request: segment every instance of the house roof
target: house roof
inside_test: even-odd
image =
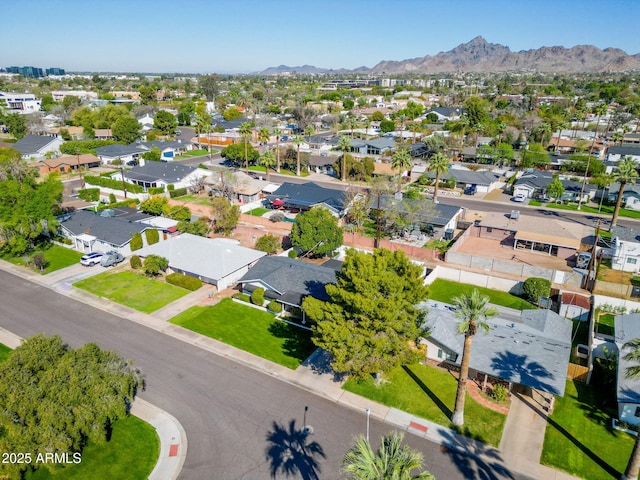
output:
[[[310,296],[322,300],[329,300],[325,286],[336,282],[336,269],[309,263],[301,260],[278,256],[262,257],[238,282],[243,283],[261,282],[268,286],[270,290],[280,295],[279,299],[291,305],[300,305],[304,296]]]
[[[271,184],[265,180],[261,180],[253,177],[242,171],[239,170],[231,172],[235,180],[235,185],[234,189],[238,194],[247,195],[254,195],[266,190],[264,188]],[[205,177],[204,182],[214,188],[221,188],[222,186],[221,175],[230,170],[220,169],[214,167],[210,176]]]
[[[115,246],[121,246],[125,245],[130,241],[133,234],[137,232],[142,232],[151,227],[140,223],[120,217],[113,217],[103,216],[92,211],[84,210],[79,210],[61,220],[60,226],[68,231],[75,236],[85,234],[91,235],[102,241]]]
[[[171,162],[164,162],[148,161],[143,165],[135,166],[123,174],[127,179],[146,182],[153,182],[162,181],[168,184],[179,182],[196,170],[196,167],[189,166]]]
[[[612,227],[611,232],[612,234],[612,238],[621,240],[622,241],[640,243],[640,230],[639,230],[617,225]]]
[[[637,366],[636,362],[624,360],[623,356],[629,351],[623,348],[624,344],[635,339],[640,338],[640,313],[633,313],[635,314],[619,315],[614,318],[615,342],[619,350],[617,381],[617,401],[623,403],[640,403],[640,379],[630,379],[626,377],[626,371],[628,367]]]
[[[521,176],[514,184],[514,186],[520,186],[524,185],[532,187],[534,189],[540,189],[544,190],[553,180],[553,172],[547,171],[538,170],[534,170],[526,173]]]
[[[572,292],[562,292],[560,297],[560,301],[562,305],[571,305],[579,307],[583,309],[589,310],[591,305],[589,297]]]
[[[619,155],[626,156],[624,155],[636,156],[640,156],[640,146],[636,145],[623,145],[619,146],[615,146],[609,147],[608,152],[609,155]]]
[[[367,140],[360,140],[356,139],[352,140],[352,148],[358,149],[364,146],[370,146],[382,150],[395,148],[396,144],[395,139],[391,137],[380,137],[375,139]]]
[[[519,320],[505,319],[497,317],[487,320],[492,330],[487,334],[478,333],[474,338],[470,366],[473,370],[560,396],[564,394],[567,370],[571,347],[572,322],[549,310],[523,310]],[[450,310],[430,301],[419,305],[428,311],[425,325],[430,331],[429,339],[457,354],[457,364],[461,361],[464,339],[464,335],[457,334],[457,329],[460,319]]]
[[[133,144],[128,145],[118,144],[113,144],[102,147],[96,148],[96,154],[99,156],[114,157],[126,156],[136,154],[144,153],[147,149],[141,149],[139,144]]]
[[[38,153],[42,149],[51,143],[56,141],[56,137],[49,136],[43,135],[27,135],[16,142],[12,147],[19,151],[23,155],[28,155]]]
[[[447,180],[451,178],[455,178],[456,182],[460,183],[480,185],[484,185],[488,186],[499,180],[500,176],[499,174],[489,171],[476,171],[460,169],[456,169],[450,168],[448,173],[440,175],[441,180]],[[429,178],[435,179],[436,175],[434,171],[426,171]]]
[[[592,228],[585,225],[580,224],[547,217],[539,217],[523,214],[519,215],[518,219],[512,219],[510,215],[498,212],[491,212],[486,214],[480,221],[480,226],[484,227],[488,227],[517,232],[518,237],[527,240],[541,240],[540,234],[545,237],[545,243],[552,243],[558,245],[572,246],[579,245],[582,240],[592,234]]]
[[[463,113],[463,109],[459,107],[454,108],[448,107],[436,107],[424,113],[424,115],[428,115],[430,113],[436,113],[446,117],[459,116]]]
[[[64,165],[74,166],[83,165],[87,165],[100,162],[99,158],[92,154],[82,154],[78,156],[76,155],[64,155],[60,157],[49,159],[43,159],[38,161],[37,163],[44,164],[51,168],[58,167]]]
[[[199,276],[219,280],[258,260],[266,253],[240,246],[237,240],[217,238],[212,239],[190,234],[184,233],[183,234],[143,248],[135,252],[140,256],[157,255],[167,258],[171,267]]]
[[[311,207],[317,205],[324,204],[330,209],[336,213],[341,212],[344,208],[345,198],[346,200],[345,192],[341,190],[326,188],[312,182],[301,184],[297,184],[285,182],[278,189],[274,191],[270,198],[284,200],[286,205],[297,207]]]
[[[380,211],[393,210],[401,213],[411,211],[416,214],[417,218],[422,222],[431,224],[437,227],[445,226],[461,211],[461,207],[448,205],[441,203],[436,204],[430,201],[424,202],[403,198],[404,199],[396,199],[395,196],[380,195]],[[374,196],[371,200],[370,208],[378,210],[378,198]],[[413,212],[415,207],[421,207],[421,210]]]

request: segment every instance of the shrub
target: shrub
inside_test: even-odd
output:
[[[167,186],[167,190],[171,192],[171,190],[172,192],[175,188],[174,184],[168,184]]]
[[[187,189],[185,188],[181,188],[177,189],[169,190],[170,196],[172,198],[183,196],[187,194]]]
[[[136,270],[141,268],[142,266],[142,262],[139,256],[137,255],[132,255],[130,259],[130,265],[132,269]]]
[[[201,162],[198,166],[198,168],[199,168],[203,169],[208,170],[208,166],[202,163]]]
[[[169,262],[166,258],[156,255],[150,255],[145,258],[143,263],[143,267],[146,274],[150,276],[154,276],[158,275],[161,271],[165,271],[169,266]]]
[[[140,232],[135,232],[132,236],[132,238],[130,243],[130,247],[131,251],[135,251],[141,249],[143,246],[143,241]]]
[[[498,384],[493,387],[492,396],[496,401],[500,402],[506,400],[508,395],[508,391],[506,387],[502,384]]]
[[[148,189],[148,193],[151,195],[155,195],[164,193],[165,191],[164,187],[151,187]]]
[[[551,283],[548,279],[533,277],[527,279],[523,284],[523,293],[526,299],[532,303],[537,304],[539,297],[547,297],[550,295]]]
[[[167,216],[172,219],[180,221],[189,221],[191,218],[191,212],[189,208],[185,206],[173,205],[175,206],[171,206],[167,213]]]
[[[35,268],[39,270],[44,270],[48,263],[46,259],[42,253],[38,253],[33,256],[31,260]]]
[[[114,193],[110,193],[109,196],[109,203],[112,204],[116,203],[116,197]]]
[[[99,200],[100,190],[99,188],[85,188],[87,189],[82,189],[78,191],[78,198],[79,198],[88,202],[95,202]]]
[[[73,242],[72,241],[70,238],[65,237],[62,241],[65,245],[72,245]]]
[[[148,246],[159,242],[159,234],[158,230],[154,229],[147,229],[149,230],[145,230],[145,235],[147,242]]]
[[[298,252],[294,249],[290,249],[292,250],[289,250],[288,255],[289,258],[296,258],[298,256]]]
[[[270,221],[274,222],[280,222],[284,221],[285,217],[283,213],[280,212],[276,212],[270,216]]]
[[[85,176],[85,184],[95,185],[101,187],[109,188],[120,191],[123,190],[123,183],[121,179],[116,180],[111,178],[104,177],[98,176]],[[125,185],[127,192],[134,193],[143,193],[143,187],[139,185],[127,183]]]
[[[202,282],[200,279],[175,272],[170,274],[166,276],[166,281],[171,284],[192,291],[198,290],[202,286]]]
[[[265,300],[264,296],[264,292],[265,292],[263,288],[259,287],[254,290],[251,294],[251,303],[261,306],[263,305]]]
[[[269,302],[268,306],[268,310],[272,312],[277,314],[282,312],[282,304],[274,300],[273,300]]]
[[[233,298],[248,303],[252,302],[249,296],[249,295],[243,293],[240,293],[233,295]]]
[[[280,238],[276,236],[269,234],[260,237],[256,242],[255,246],[256,250],[262,251],[271,254],[275,253],[280,248],[281,242]]]

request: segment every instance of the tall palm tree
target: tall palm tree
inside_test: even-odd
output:
[[[392,159],[392,168],[398,170],[398,192],[402,191],[402,172],[407,169],[411,167],[412,163],[410,154],[408,149],[399,149],[393,154]]]
[[[269,169],[273,167],[276,163],[276,157],[273,151],[266,149],[262,154],[259,161],[261,165],[265,167],[266,173],[266,177],[267,181],[270,181],[270,174]]]
[[[300,165],[300,147],[303,142],[304,144],[304,139],[301,135],[297,135],[292,139],[292,143],[296,145],[297,151],[297,157],[296,176],[300,176],[301,172]]]
[[[454,425],[459,426],[464,425],[464,408],[466,392],[466,384],[468,377],[473,336],[480,330],[487,334],[491,326],[482,320],[495,316],[498,312],[494,307],[488,307],[489,297],[480,294],[478,290],[474,288],[471,294],[462,294],[453,298],[452,302],[457,308],[455,315],[463,320],[458,325],[458,333],[465,335],[464,343],[454,410],[451,420]]]
[[[401,445],[404,437],[404,433],[393,432],[383,437],[379,449],[374,452],[369,442],[361,435],[356,437],[354,445],[346,454],[343,460],[342,469],[347,478],[354,480],[408,480],[413,479],[436,480],[427,470],[412,476],[412,470],[421,469],[423,464],[423,457],[421,453],[413,450],[409,447]]]
[[[338,147],[343,153],[341,162],[342,172],[342,181],[346,181],[347,174],[346,161],[346,154],[351,151],[352,144],[350,138],[342,135],[338,143]]]
[[[258,132],[258,138],[259,142],[264,143],[265,145],[269,142],[271,134],[270,134],[269,130],[265,127],[261,127],[259,131]]]
[[[252,134],[252,124],[249,122],[245,122],[240,125],[239,130],[240,135],[243,139],[245,152],[245,167],[248,171],[248,146],[249,140]]]
[[[448,171],[449,160],[444,154],[439,152],[433,155],[430,160],[428,168],[428,171],[433,171],[436,175],[435,182],[434,195],[433,199],[434,203],[438,203],[437,197],[440,178],[441,174],[446,174]]]
[[[414,144],[415,142],[416,136],[415,134],[423,131],[423,127],[421,123],[419,122],[412,122],[409,126],[409,130],[413,133],[412,138],[412,142],[410,143]]]
[[[620,184],[618,193],[609,231],[616,225],[625,187],[627,183],[635,184],[638,177],[637,164],[629,155],[622,158],[622,159],[614,169],[612,173],[612,178]]]
[[[623,345],[622,351],[629,350],[622,358],[627,361],[633,362],[636,364],[626,368],[625,375],[627,378],[634,379],[640,378],[640,338],[630,340]],[[640,472],[640,435],[637,435],[633,449],[626,468],[621,480],[633,480],[637,479]]]
[[[591,158],[594,148],[598,133],[601,116],[606,114],[608,110],[608,106],[604,103],[600,103],[594,107],[593,112],[598,115],[594,134],[591,145],[588,152],[586,168],[584,174],[581,187],[580,196],[579,195],[577,210],[580,210],[581,206],[582,206],[583,196],[589,170]]]
[[[276,138],[276,158],[277,162],[276,166],[276,170],[279,174],[281,166],[280,159],[280,154],[279,143],[283,132],[279,128],[275,128],[272,133]]]
[[[307,143],[311,144],[310,140],[310,137],[315,134],[315,130],[313,126],[314,125],[307,125],[305,128],[304,133],[307,137]]]

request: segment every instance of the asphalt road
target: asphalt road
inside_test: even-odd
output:
[[[304,407],[309,406],[305,421],[315,429],[307,442],[317,442],[325,457],[317,456],[319,479],[335,479],[340,477],[339,466],[353,436],[365,432],[366,420],[365,413],[345,408],[268,375],[243,366],[137,324],[83,304],[6,272],[0,270],[0,289],[2,293],[1,326],[25,338],[39,332],[61,335],[64,341],[75,347],[93,341],[103,348],[111,349],[132,360],[144,372],[147,389],[139,396],[174,415],[182,424],[188,436],[188,454],[180,478],[209,480],[246,479],[268,479],[272,458],[265,452],[268,447],[274,445],[285,450],[294,437],[288,434],[290,422],[294,422],[295,430],[301,429],[304,421]],[[408,434],[407,443],[424,453],[429,470],[440,480],[473,479],[523,479],[527,477],[512,474],[493,462],[485,463],[470,456],[451,451]],[[390,431],[391,427],[371,419],[371,438],[375,439]],[[309,458],[297,453],[292,458],[307,466]],[[267,435],[275,432],[274,444],[268,442]],[[288,478],[306,478],[298,473]]]

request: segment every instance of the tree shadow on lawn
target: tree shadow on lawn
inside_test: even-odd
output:
[[[276,319],[268,328],[269,333],[275,337],[284,339],[282,348],[284,354],[303,362],[316,348],[311,339],[311,332]]]
[[[442,412],[447,418],[451,418],[453,412],[449,409],[441,399],[425,384],[423,382],[418,376],[414,374],[408,366],[402,366],[403,369],[411,378],[429,397],[434,403]]]

